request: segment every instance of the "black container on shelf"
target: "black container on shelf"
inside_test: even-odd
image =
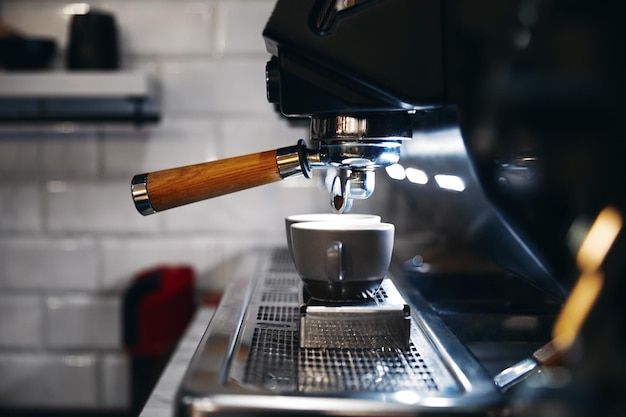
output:
[[[87,14],[75,15],[71,19],[69,31],[69,42],[66,59],[67,68],[73,70],[112,70],[119,69],[120,64],[117,25],[114,16],[106,12],[90,10]]]
[[[16,35],[12,35],[4,37],[0,37],[0,67],[9,70],[38,70],[47,69],[50,65],[57,48],[56,41],[50,38],[27,38]]]

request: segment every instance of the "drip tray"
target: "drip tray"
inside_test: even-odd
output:
[[[286,249],[275,249],[252,254],[242,260],[208,328],[179,390],[178,415],[191,416],[230,414],[326,414],[342,410],[342,415],[407,415],[441,413],[443,407],[449,412],[471,413],[492,411],[500,403],[500,395],[492,381],[469,353],[425,304],[416,303],[412,294],[410,308],[390,279],[385,279],[380,289],[366,301],[349,305],[328,305],[305,299],[301,283]]]

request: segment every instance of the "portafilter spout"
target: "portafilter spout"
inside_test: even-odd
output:
[[[300,175],[311,178],[311,169],[334,168],[338,172],[331,188],[331,205],[336,212],[348,212],[353,198],[361,199],[368,198],[374,190],[374,169],[396,163],[399,159],[401,139],[410,138],[412,132],[408,115],[402,112],[359,115],[337,115],[311,118],[311,139],[318,149],[308,149],[302,139],[297,145],[274,150],[137,175],[132,178],[131,193],[136,208],[143,216],[176,207]]]
[[[311,123],[311,141],[318,144],[321,165],[328,167],[334,167],[338,170],[330,188],[330,201],[332,209],[340,213],[349,211],[353,199],[365,199],[371,196],[375,187],[375,169],[397,163],[400,155],[401,140],[413,137],[410,116],[405,112],[381,112],[371,113],[313,116]]]

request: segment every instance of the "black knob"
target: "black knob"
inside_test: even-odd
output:
[[[272,57],[272,59],[266,63],[266,90],[267,98],[268,102],[275,104],[280,103],[280,73],[279,68],[278,61],[276,57]]]

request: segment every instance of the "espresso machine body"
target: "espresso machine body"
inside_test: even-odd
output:
[[[579,2],[421,1],[410,2],[401,0],[330,2],[310,0],[298,2],[279,1],[264,31],[268,51],[274,55],[267,66],[268,99],[276,104],[284,115],[291,117],[392,112],[412,112],[414,128],[434,129],[432,112],[442,113],[439,123],[443,129],[455,124],[459,127],[479,184],[513,235],[506,248],[532,253],[517,265],[506,252],[487,247],[493,242],[476,229],[473,234],[492,256],[503,258],[502,265],[562,299],[572,287],[576,271],[565,236],[577,216],[591,217],[607,204],[623,204],[618,184],[622,142],[617,139],[622,88],[615,52],[624,36],[610,7]]]

